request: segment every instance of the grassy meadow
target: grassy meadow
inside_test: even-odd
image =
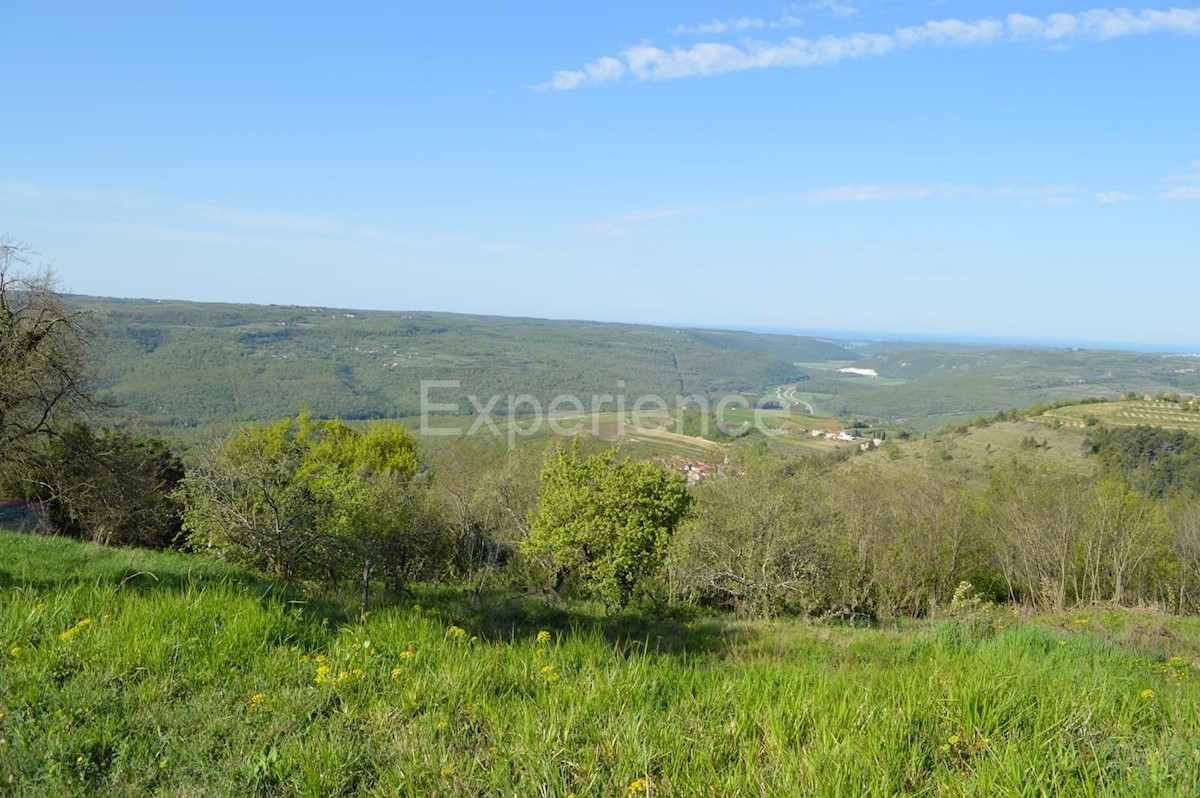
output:
[[[534,796],[1187,795],[1200,786],[1200,620],[1096,609],[1056,617],[1019,617],[1006,610],[969,607],[953,618],[878,628],[796,621],[741,623],[668,609],[608,616],[589,604],[554,606],[541,599],[430,589],[394,599],[364,619],[330,601],[319,603],[200,556],[110,549],[60,539],[0,534],[0,795],[343,795]]]

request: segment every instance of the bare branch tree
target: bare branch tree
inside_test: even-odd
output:
[[[94,405],[91,383],[92,372],[88,341],[92,338],[85,312],[70,307],[56,291],[53,272],[45,266],[29,272],[32,254],[28,246],[0,237],[0,481],[21,483],[45,442]]]

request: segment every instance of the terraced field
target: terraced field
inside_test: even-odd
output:
[[[1143,425],[1200,433],[1200,410],[1187,410],[1188,405],[1159,400],[1135,400],[1101,404],[1072,406],[1051,410],[1035,420],[1048,424],[1058,423],[1078,427],[1086,427],[1089,421],[1095,420],[1102,425],[1112,427],[1129,427]]]

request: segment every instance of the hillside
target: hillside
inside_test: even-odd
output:
[[[268,795],[615,796],[775,795],[781,783],[801,794],[883,796],[904,793],[959,795],[1114,794],[1186,794],[1200,786],[1194,762],[1200,707],[1200,626],[1195,619],[1107,609],[1028,619],[976,610],[973,618],[872,628],[801,621],[737,622],[687,614],[605,615],[585,603],[557,607],[529,598],[517,601],[442,589],[382,606],[365,619],[350,618],[331,603],[301,600],[281,587],[197,556],[108,549],[60,539],[0,534],[0,793],[19,795]]]
[[[623,395],[629,403],[648,393],[662,397],[746,395],[752,402],[763,395],[802,412],[929,430],[967,418],[1046,401],[1164,391],[1200,392],[1200,358],[1127,352],[875,342],[867,346],[812,337],[578,321],[565,321],[421,312],[395,312],[71,297],[92,311],[104,333],[97,350],[97,371],[114,420],[132,417],[165,433],[200,435],[221,425],[283,417],[306,403],[318,414],[353,419],[418,417],[422,381],[457,381],[460,387],[431,389],[431,401],[459,405],[458,414],[472,414],[471,394],[484,406],[496,395],[493,415],[505,415],[509,396],[528,394],[546,407],[557,395],[579,396],[589,413],[594,396]],[[601,409],[614,410],[614,400],[604,400]]]
[[[1086,436],[1081,429],[1063,426],[1052,427],[1035,419],[992,423],[961,428],[950,428],[904,440],[892,441],[876,451],[865,452],[847,462],[848,468],[872,465],[898,472],[919,471],[934,463],[941,470],[953,472],[968,478],[984,477],[992,468],[1005,464],[1015,457],[1034,458],[1047,464],[1077,472],[1092,472],[1098,465],[1085,456],[1083,447]]]
[[[89,307],[107,333],[100,370],[102,386],[123,411],[158,426],[187,426],[278,417],[306,402],[319,413],[347,418],[410,417],[419,415],[421,380],[458,380],[461,390],[442,388],[431,394],[436,403],[456,402],[469,412],[468,395],[476,395],[484,405],[492,395],[529,394],[548,404],[556,395],[572,394],[589,403],[592,395],[659,395],[673,402],[675,395],[759,394],[767,386],[804,378],[792,362],[846,356],[838,344],[810,338],[599,323],[406,312],[389,313],[310,308],[74,298]]]

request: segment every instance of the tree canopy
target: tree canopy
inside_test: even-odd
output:
[[[608,606],[626,605],[645,578],[661,569],[667,544],[691,502],[684,477],[652,463],[617,460],[613,450],[581,456],[577,443],[570,448],[559,447],[548,460],[541,474],[541,489],[524,548],[528,554],[547,558],[558,590],[570,579],[575,579],[586,590],[603,599]]]

